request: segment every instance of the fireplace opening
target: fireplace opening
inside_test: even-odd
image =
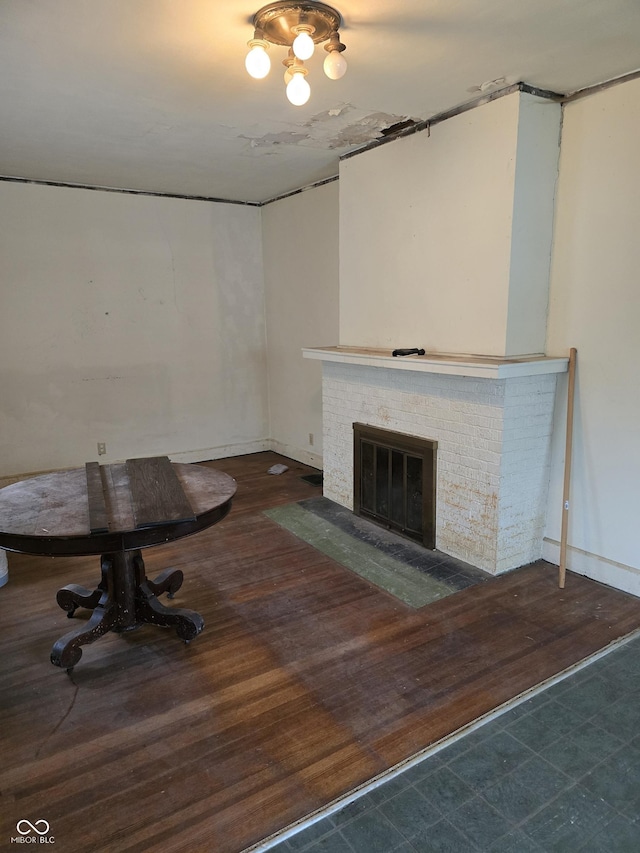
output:
[[[436,475],[436,460],[437,442],[359,423],[354,423],[354,513],[388,528],[431,549],[435,548]]]

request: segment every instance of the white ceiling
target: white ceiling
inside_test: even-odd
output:
[[[312,96],[306,107],[292,107],[285,98],[281,62],[287,49],[272,47],[272,72],[264,81],[251,80],[244,68],[247,41],[254,34],[249,22],[261,4],[239,0],[0,0],[0,176],[252,202],[261,202],[337,174],[339,157],[378,135],[382,129],[406,117],[425,119],[476,98],[480,84],[500,78],[566,94],[640,69],[640,2],[636,0],[373,0],[335,0],[345,22],[341,32],[350,69],[341,81],[329,81],[321,70],[322,50],[308,62]]]

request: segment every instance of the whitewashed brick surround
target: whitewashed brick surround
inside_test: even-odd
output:
[[[324,361],[323,384],[324,495],[353,510],[353,423],[359,422],[437,441],[436,548],[496,575],[541,558],[550,467],[550,444],[557,375],[550,374],[494,379],[426,373]]]

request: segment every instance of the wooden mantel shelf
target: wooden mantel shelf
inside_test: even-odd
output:
[[[495,379],[503,379],[526,376],[567,372],[569,357],[553,357],[541,355],[535,355],[516,357],[499,357],[478,355],[426,353],[422,356],[415,355],[393,357],[391,350],[361,348],[340,346],[302,349],[303,357],[311,359],[373,367],[469,377]]]

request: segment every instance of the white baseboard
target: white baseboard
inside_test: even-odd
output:
[[[263,439],[255,441],[217,446],[197,450],[185,451],[168,454],[172,462],[181,462],[190,463],[208,461],[266,451],[271,449],[269,439]]]
[[[193,450],[166,453],[172,462],[194,463],[245,455],[271,450],[287,457],[322,470],[322,456],[270,439],[265,438],[254,441],[220,445]],[[67,469],[47,469],[42,471],[34,471],[10,475],[4,478],[17,481],[39,475]],[[104,458],[101,463],[108,464],[126,461],[116,459]],[[79,464],[73,467],[82,467]]]
[[[640,597],[640,569],[617,562],[572,546],[567,546],[567,566],[568,570],[613,587]],[[545,537],[543,541],[543,559],[558,566],[560,558],[560,542]]]
[[[310,452],[306,450],[298,448],[292,445],[271,439],[269,442],[269,449],[279,454],[302,463],[321,470],[323,463],[323,459],[321,454]]]
[[[284,456],[315,468],[322,469],[322,456],[273,439],[262,439],[262,440],[238,444],[233,444],[207,448],[193,451],[185,451],[169,455],[172,462],[198,462],[221,459],[234,456],[238,456],[270,450]]]

